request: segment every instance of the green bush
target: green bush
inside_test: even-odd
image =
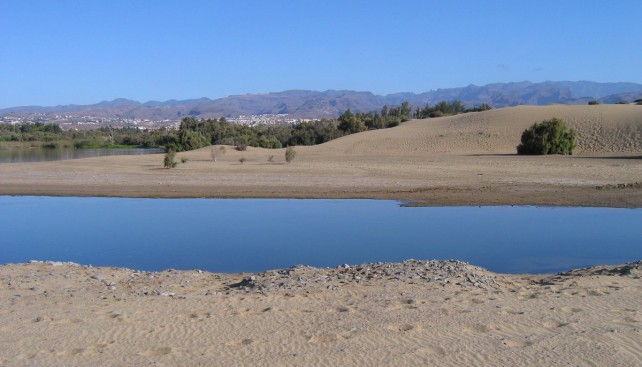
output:
[[[616,102],[616,104],[629,104],[629,102],[625,100],[620,101]]]
[[[286,162],[290,162],[295,158],[296,154],[296,152],[293,147],[288,147],[285,152],[285,158]]]
[[[588,105],[599,105],[600,103],[599,101],[595,100],[590,100],[589,102],[588,100]]]
[[[177,153],[173,150],[169,150],[165,155],[164,160],[164,167],[170,169],[168,168],[172,168],[176,167],[177,163],[175,159]]]
[[[517,153],[521,155],[539,155],[554,154],[571,155],[576,145],[576,132],[572,129],[569,130],[563,120],[554,117],[553,119],[544,121],[541,123],[536,123],[531,127],[524,131],[521,138],[521,144],[517,146]]]

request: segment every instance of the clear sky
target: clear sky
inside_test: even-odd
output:
[[[588,0],[520,1],[471,1],[283,0],[126,1],[112,0],[0,0],[0,108],[27,105],[87,104],[123,97],[140,101],[221,97],[233,94],[262,93],[292,89],[328,90],[333,89],[367,90],[379,94],[407,91],[415,92],[493,82],[563,80],[619,81],[642,82],[642,0],[598,1]]]

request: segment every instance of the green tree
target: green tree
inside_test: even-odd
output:
[[[554,154],[571,155],[576,145],[576,133],[573,129],[569,129],[562,119],[554,118],[550,120],[546,120],[541,123],[536,123],[532,126],[524,131],[521,138],[521,144],[517,146],[517,152],[521,155],[539,155]]]
[[[366,128],[362,121],[355,116],[348,108],[338,119],[339,122],[338,129],[343,131],[348,134],[361,132],[366,130]]]

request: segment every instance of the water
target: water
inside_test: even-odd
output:
[[[60,148],[50,149],[52,148],[37,148],[6,149],[0,149],[0,163],[10,163],[29,162],[48,161],[86,158],[102,156],[123,155],[134,155],[161,153],[165,150],[156,148],[132,148],[114,149],[110,148],[88,149]]]
[[[217,272],[252,272],[303,264],[322,266],[383,261],[402,261],[406,259],[460,259],[501,273],[546,273],[599,264],[616,264],[642,259],[642,209],[503,207],[401,207],[396,201],[358,200],[217,199],[146,199],[0,196],[0,263],[25,262],[32,259],[76,262],[98,266],[115,266],[146,270],[179,269],[200,269]]]

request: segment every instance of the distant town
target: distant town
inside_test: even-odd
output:
[[[137,128],[143,130],[155,130],[163,128],[178,129],[181,119],[169,119],[157,120],[110,117],[106,118],[102,118],[86,115],[70,115],[43,113],[33,113],[25,116],[20,116],[8,114],[0,117],[0,123],[12,125],[17,124],[42,123],[43,124],[57,124],[64,130],[89,130],[109,126],[117,128]],[[304,122],[315,121],[317,119],[311,119],[293,118],[286,114],[260,114],[258,115],[241,115],[237,117],[227,118],[228,121],[235,124],[251,126],[276,126],[291,125]]]

